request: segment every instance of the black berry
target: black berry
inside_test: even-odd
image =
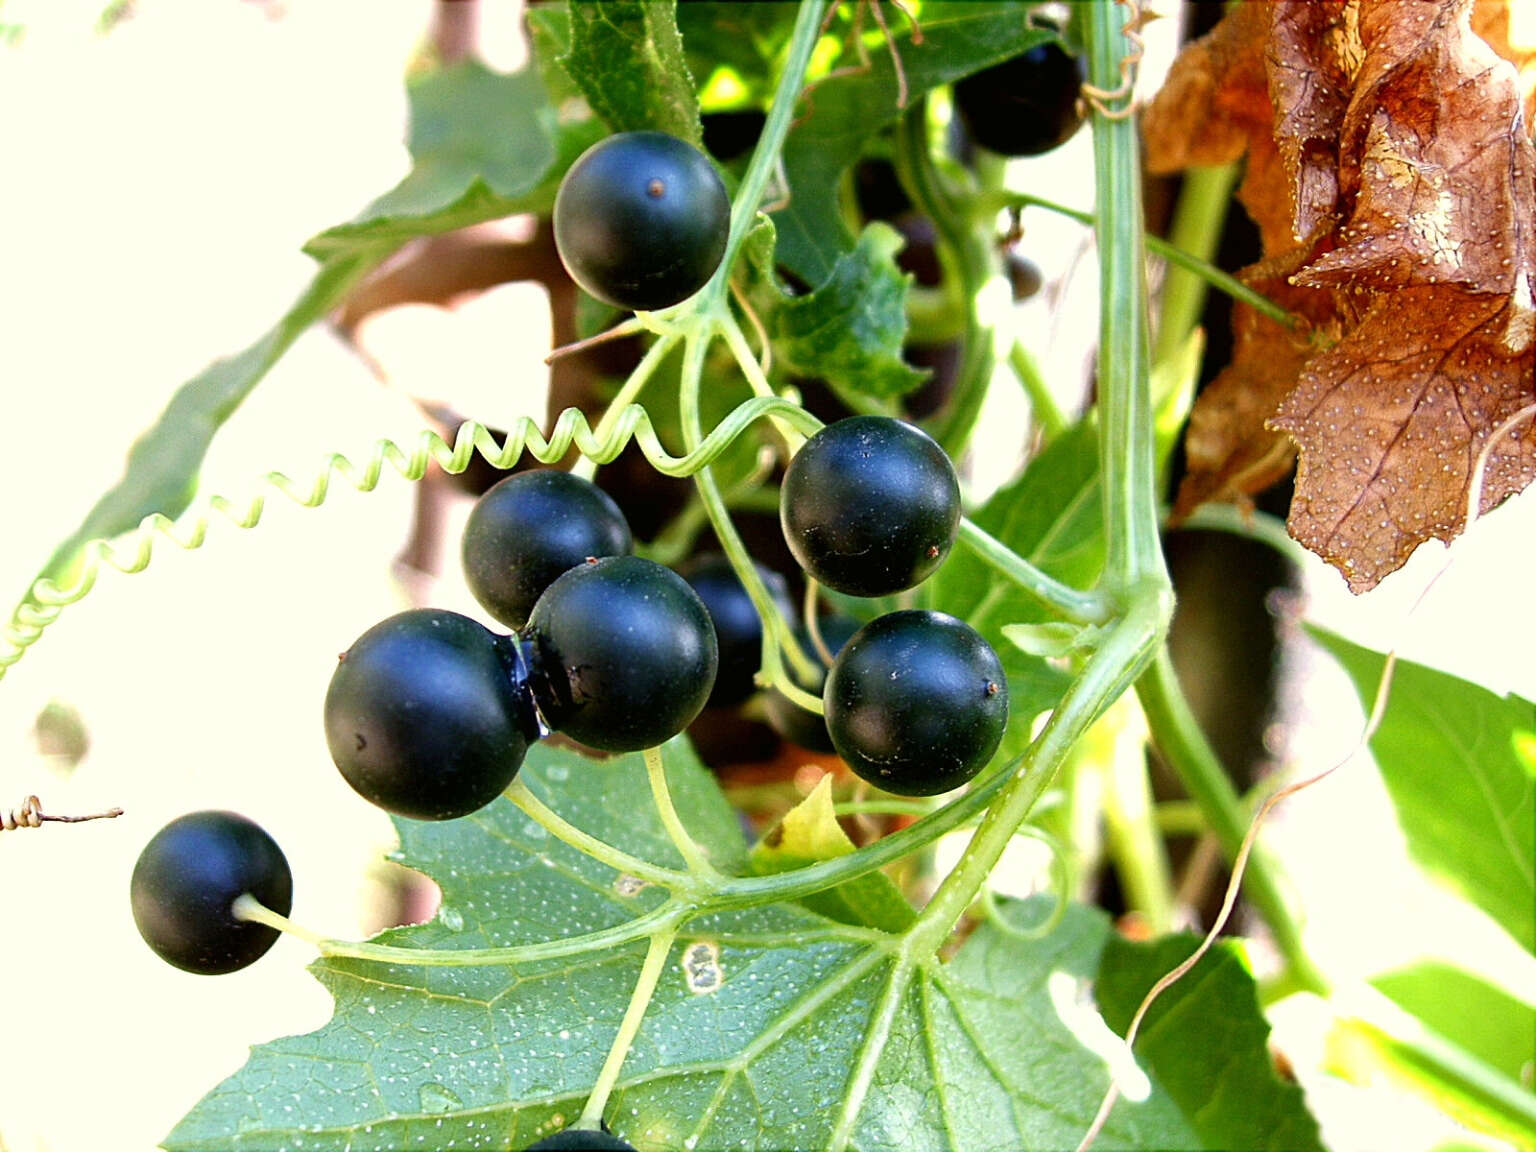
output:
[[[853,416],[830,424],[808,440],[791,461],[781,486],[781,521],[786,541],[803,570],[829,588],[855,596],[880,596],[912,588],[933,572],[952,548],[961,515],[960,489],[954,467],[942,448],[920,429],[891,417]]]
[[[235,919],[230,908],[239,896],[248,893],[270,910],[286,916],[292,908],[292,877],[286,858],[272,837],[250,819],[232,812],[207,810],[190,813],[168,823],[144,846],[131,876],[130,891],[132,914],[140,935],[161,958],[180,969],[199,974],[221,974],[244,968],[262,956],[276,940],[279,932],[269,926]]]
[[[553,210],[554,239],[562,261],[575,282],[594,297],[619,308],[656,311],[692,296],[709,281],[722,259],[729,230],[730,204],[723,184],[707,158],[689,143],[661,132],[639,131],[611,135],[582,154],[562,179]]]
[[[756,689],[755,677],[761,665],[762,622],[751,599],[727,557],[710,553],[684,568],[683,575],[705,605],[715,630],[718,652],[718,668],[713,689],[707,702],[710,707],[728,707],[744,702]],[[792,622],[796,616],[784,577],[758,565],[757,571],[780,613]]]
[[[1054,150],[1075,134],[1083,122],[1078,95],[1086,77],[1081,58],[1071,56],[1055,41],[1046,41],[1017,56],[958,81],[954,89],[955,106],[970,137],[985,149],[1007,156],[1035,156]]]
[[[443,610],[417,609],[394,615],[364,632],[342,656],[332,676],[324,707],[326,736],[331,756],[347,782],[362,796],[386,811],[418,819],[439,820],[468,815],[494,800],[516,776],[529,744],[540,735],[518,647],[467,617]]]
[[[823,694],[827,728],[838,753],[859,777],[885,790],[902,795],[923,796],[947,792],[969,781],[988,761],[1000,743],[1008,718],[1007,684],[999,658],[984,638],[962,621],[942,613],[910,610],[882,615],[859,630],[841,650],[829,671]]]
[[[496,619],[513,630],[523,627],[539,595],[562,573],[592,557],[628,554],[632,548],[632,535],[623,514],[612,498],[589,481],[566,472],[549,469],[514,474],[497,483],[478,499],[465,525],[461,550],[466,582],[478,601]]]
[[[622,752],[657,746],[683,730],[699,714],[710,694],[717,670],[718,654],[714,628],[705,605],[683,578],[666,567],[635,556],[619,556],[587,562],[561,575],[540,597],[523,632],[532,668],[531,683],[544,723],[578,741],[603,751]]]
[[[602,1131],[587,1129],[566,1129],[538,1141],[527,1148],[526,1152],[636,1152],[634,1146],[617,1137]]]

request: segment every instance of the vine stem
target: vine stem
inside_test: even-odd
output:
[[[1002,852],[1079,738],[1137,679],[1161,644],[1172,616],[1172,590],[1161,550],[1155,471],[1154,428],[1150,395],[1144,249],[1138,149],[1135,124],[1096,106],[1093,129],[1100,280],[1099,400],[1105,532],[1107,537],[1106,567],[1101,588],[1119,614],[1029,751],[1025,770],[1010,781],[990,807],[957,866],[944,880],[902,946],[911,955],[932,952],[942,944],[982,888]],[[1099,89],[1110,91],[1123,83],[1126,41],[1116,0],[1092,0],[1086,22],[1090,78]]]
[[[658,983],[677,930],[673,927],[652,935],[634,990],[606,1059],[580,1116],[573,1126],[579,1129],[599,1129],[607,1103]]]
[[[1162,651],[1136,685],[1154,743],[1189,792],[1220,844],[1229,865],[1237,860],[1254,819],[1200,729],[1180,687],[1167,650]],[[1297,989],[1326,995],[1327,983],[1305,951],[1299,926],[1286,903],[1274,867],[1263,852],[1248,852],[1244,891],[1269,928],[1276,948],[1286,964],[1286,983]]]

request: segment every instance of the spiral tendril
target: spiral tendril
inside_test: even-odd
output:
[[[632,440],[659,473],[683,478],[714,462],[748,426],[765,417],[776,417],[808,433],[820,427],[821,422],[790,401],[776,396],[758,396],[743,402],[729,414],[691,451],[677,457],[663,447],[648,413],[639,404],[626,406],[608,431],[599,438],[582,412],[571,407],[562,412],[547,438],[531,418],[521,417],[500,444],[485,425],[469,420],[459,426],[451,444],[434,430],[422,430],[410,451],[388,438],[376,441],[366,461],[360,465],[341,453],[331,455],[313,481],[303,484],[278,471],[266,473],[265,481],[299,506],[314,508],[326,502],[333,476],[341,476],[359,492],[369,492],[378,486],[386,464],[407,481],[421,480],[433,462],[451,475],[465,471],[477,454],[498,470],[511,469],[527,451],[545,465],[560,461],[572,447],[599,464],[612,462]],[[36,580],[0,635],[0,680],[65,610],[88,595],[105,565],[127,574],[142,572],[150,563],[158,535],[189,551],[202,547],[215,511],[243,530],[253,528],[262,520],[267,496],[259,492],[242,502],[215,494],[201,502],[201,507],[175,520],[157,512],[143,518],[136,529],[116,542],[95,538],[82,548],[77,576],[62,584],[46,577]]]

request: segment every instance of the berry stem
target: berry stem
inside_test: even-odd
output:
[[[414,947],[352,941],[325,936],[265,907],[248,894],[237,898],[231,907],[234,918],[263,924],[311,943],[325,957],[353,959],[386,964],[448,968],[516,965],[580,955],[620,947],[659,933],[670,933],[698,911],[691,902],[675,897],[631,921],[589,933],[530,944],[483,948],[447,949],[436,946]]]
[[[652,794],[662,823],[674,845],[683,858],[691,875],[712,886],[718,884],[723,878],[684,826],[672,800],[666,776],[664,759],[659,748],[646,748],[643,753]]]
[[[537,797],[520,776],[502,793],[526,815],[560,841],[608,865],[620,873],[661,885],[673,890],[690,886],[688,874],[649,863],[622,851],[572,825]]]
[[[1072,622],[1087,625],[1106,623],[1110,617],[1109,607],[1101,593],[1080,591],[1049,576],[985,531],[967,517],[961,520],[958,539],[969,547],[976,555],[1000,574]]]
[[[661,976],[676,933],[675,926],[652,935],[636,984],[607,1056],[581,1114],[572,1127],[595,1129],[599,1128],[611,1094]]]

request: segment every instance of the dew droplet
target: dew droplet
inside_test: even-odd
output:
[[[444,1113],[463,1106],[463,1101],[441,1083],[429,1082],[420,1086],[419,1093],[420,1108],[425,1113]]]
[[[444,904],[439,911],[439,919],[442,924],[451,931],[461,931],[464,927],[464,917],[457,909]]]

